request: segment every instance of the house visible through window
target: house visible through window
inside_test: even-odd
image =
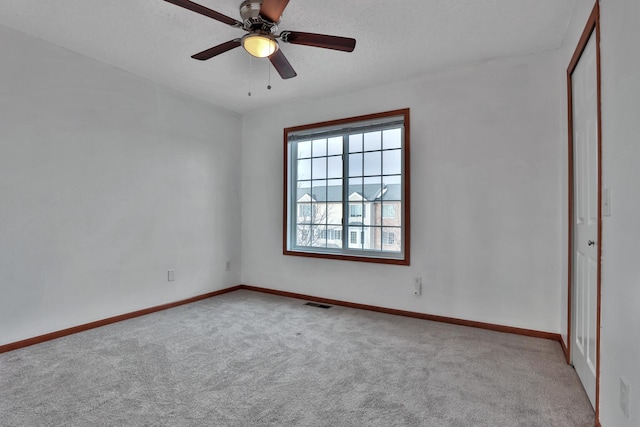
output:
[[[286,207],[284,214],[284,253],[290,255],[317,256],[327,258],[348,259],[409,265],[409,212],[408,183],[409,157],[409,109],[389,112],[285,129]]]
[[[311,217],[312,213],[312,205],[309,203],[304,203],[299,204],[299,216],[302,217]]]
[[[395,241],[395,236],[394,232],[386,232],[386,231],[382,233],[382,240],[383,244],[388,245],[393,245]]]

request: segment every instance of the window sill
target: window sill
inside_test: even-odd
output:
[[[312,252],[306,248],[304,250],[286,249],[283,251],[283,255],[304,257],[309,258],[318,258],[338,260],[348,261],[363,262],[408,266],[410,265],[410,261],[408,257],[400,255],[396,258],[387,256],[373,256],[369,254],[349,254],[320,251]]]

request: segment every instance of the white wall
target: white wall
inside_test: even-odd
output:
[[[601,0],[601,36],[603,175],[603,187],[611,189],[612,201],[612,215],[603,219],[602,305],[601,354],[601,422],[604,427],[631,427],[640,425],[640,338],[640,269],[638,261],[640,234],[640,47],[640,37],[640,3],[636,0]],[[630,418],[624,417],[619,405],[619,380],[622,375],[631,384],[631,409]]]
[[[562,243],[560,194],[562,138],[559,67],[556,51],[434,74],[413,80],[334,97],[252,112],[243,117],[243,203],[242,283],[360,303],[560,333],[561,265],[565,257],[559,252]],[[283,127],[299,125],[406,107],[411,108],[412,216],[411,267],[282,256],[282,223]],[[412,296],[412,276],[423,276],[423,296]]]
[[[0,345],[104,318],[186,298],[238,284],[240,262],[240,173],[241,117],[161,87],[153,83],[6,28],[0,27],[0,262]],[[167,269],[175,269],[176,282],[167,283]],[[226,259],[234,266],[230,273],[225,272]]]

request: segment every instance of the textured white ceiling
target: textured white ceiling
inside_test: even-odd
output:
[[[298,74],[294,79],[284,80],[271,68],[272,91],[267,90],[269,64],[267,60],[252,59],[252,97],[248,96],[250,81],[249,56],[241,47],[204,62],[191,59],[192,54],[242,35],[243,31],[160,0],[0,0],[0,24],[46,40],[52,43],[240,113],[293,100],[305,99],[394,82],[434,70],[509,56],[533,53],[556,48],[560,46],[575,0],[374,0],[362,1],[326,0],[291,0],[281,20],[280,29],[339,35],[358,39],[355,51],[351,53],[281,43],[281,48]],[[203,5],[240,21],[238,9],[241,0],[194,0]]]

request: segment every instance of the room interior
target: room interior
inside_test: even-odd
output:
[[[283,81],[265,60],[251,60],[241,48],[200,63],[190,55],[238,36],[237,30],[162,1],[110,2],[11,0],[0,3],[0,148],[0,290],[0,346],[87,324],[244,285],[338,301],[556,335],[568,345],[568,167],[567,68],[595,4],[593,0],[409,2],[398,5],[374,0],[365,10],[347,2],[291,2],[282,18],[281,29],[325,33],[357,38],[352,54],[283,43],[282,49],[299,75]],[[287,127],[402,108],[411,110],[411,266],[400,266],[283,256],[282,251],[282,132]],[[598,423],[606,427],[639,425],[640,343],[634,332],[639,328],[640,274],[631,253],[640,230],[635,220],[640,208],[637,198],[640,94],[640,48],[630,41],[637,39],[640,4],[631,0],[600,0],[602,184],[611,194],[611,216],[602,219],[601,309]],[[237,2],[207,0],[200,3],[237,18]],[[621,409],[620,379],[629,383],[629,415]],[[422,277],[424,291],[418,298],[412,294],[413,277]],[[167,281],[167,270],[174,270],[175,280]]]

